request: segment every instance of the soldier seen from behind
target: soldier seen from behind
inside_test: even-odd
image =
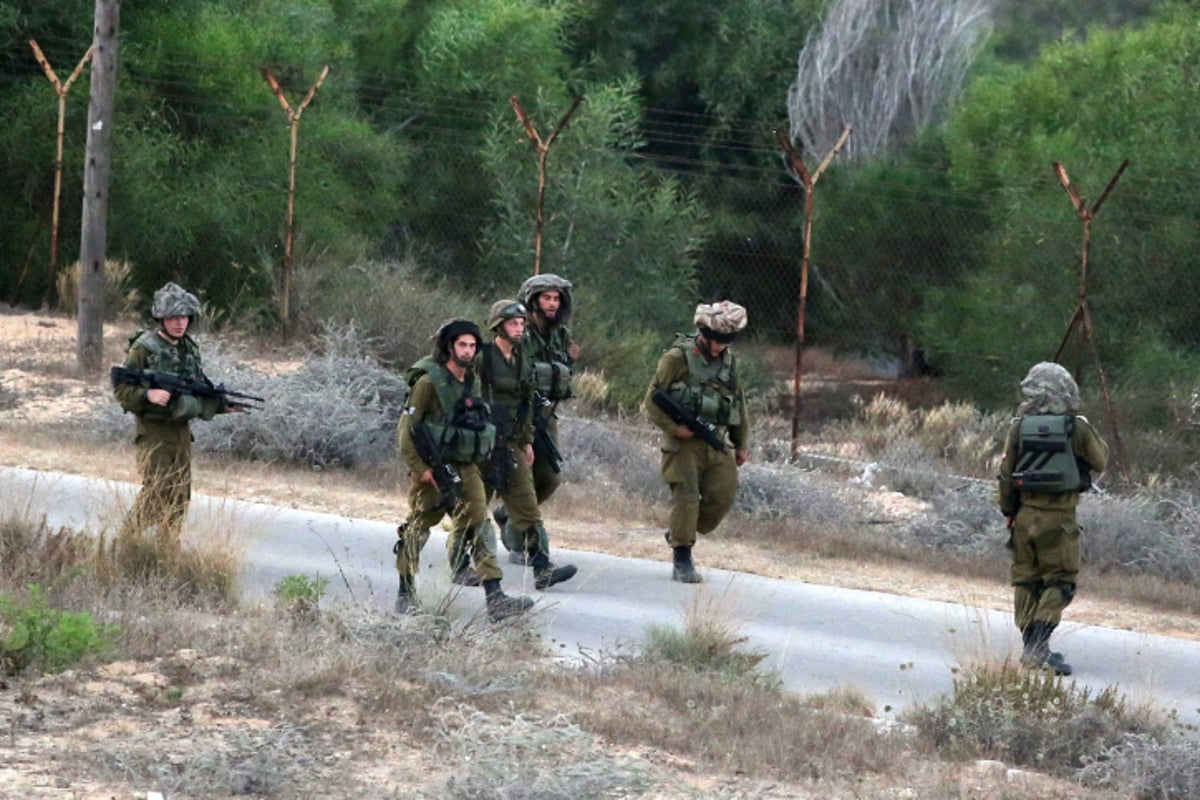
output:
[[[489,499],[494,493],[499,495],[507,514],[503,535],[505,545],[512,553],[525,553],[527,563],[533,567],[535,588],[542,590],[570,579],[577,571],[573,565],[556,566],[550,560],[549,538],[538,505],[533,476],[535,430],[533,425],[535,406],[532,363],[524,356],[521,345],[528,315],[524,305],[514,299],[505,299],[492,304],[487,324],[494,340],[484,344],[479,356],[479,373],[483,396],[491,410],[491,419],[496,428],[497,442],[484,476]],[[475,579],[458,550],[451,547],[451,562],[456,562],[455,581],[469,585]]]
[[[561,483],[558,420],[556,413],[558,406],[572,396],[573,369],[581,349],[573,339],[569,324],[573,310],[571,282],[555,274],[545,273],[529,277],[521,284],[517,299],[529,312],[521,347],[531,364],[535,393],[534,414],[535,436],[533,445],[534,457],[532,472],[537,502],[540,506],[550,499]],[[509,560],[513,563],[526,563],[527,555],[522,545],[524,533],[512,526],[505,508],[500,506],[493,515],[503,529],[503,540],[510,551]]]
[[[691,555],[698,535],[714,531],[733,505],[738,486],[738,468],[747,462],[749,450],[749,418],[731,344],[748,323],[745,308],[729,301],[698,305],[694,317],[697,333],[679,337],[660,359],[643,404],[652,422],[662,430],[662,476],[671,491],[672,508],[666,540],[673,550],[673,580],[688,583],[701,583]]]
[[[501,589],[502,572],[496,560],[496,536],[488,518],[481,468],[488,461],[497,436],[485,401],[475,394],[477,386],[474,364],[482,339],[478,326],[467,320],[456,319],[443,324],[435,334],[434,354],[415,363],[406,374],[412,388],[407,407],[398,425],[398,447],[411,476],[408,519],[398,530],[399,539],[393,549],[400,580],[395,606],[398,615],[416,610],[415,579],[422,549],[430,537],[430,528],[449,513],[452,521],[451,543],[464,555],[468,553],[485,592],[487,615],[494,621],[520,614],[533,605],[531,598],[507,596]]]
[[[1062,654],[1050,650],[1049,639],[1075,595],[1080,562],[1081,529],[1075,518],[1080,493],[1091,487],[1091,473],[1101,473],[1107,466],[1108,446],[1080,412],[1079,388],[1069,372],[1057,363],[1043,362],[1034,365],[1020,384],[1022,399],[1017,416],[1007,432],[999,475],[999,507],[1006,518],[1012,553],[1011,582],[1014,588],[1014,619],[1023,639],[1022,665],[1028,668],[1051,670],[1060,675],[1072,674]]]
[[[191,497],[191,444],[193,440],[189,422],[194,419],[210,420],[218,414],[245,410],[243,406],[219,396],[202,396],[155,387],[152,381],[115,384],[114,393],[123,410],[136,416],[136,458],[142,486],[118,533],[119,552],[126,553],[148,528],[155,527],[159,554],[170,558],[178,552],[180,535]],[[154,294],[151,312],[156,327],[136,332],[130,338],[123,367],[152,375],[159,374],[213,386],[203,372],[199,347],[189,332],[200,311],[199,298],[170,281]]]

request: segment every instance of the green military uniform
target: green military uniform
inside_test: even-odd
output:
[[[164,408],[147,400],[147,385],[119,384],[113,390],[123,410],[136,416],[136,456],[142,486],[120,529],[117,541],[126,542],[155,526],[162,553],[176,551],[191,495],[191,445],[193,438],[188,422],[193,419],[211,420],[215,415],[231,410],[218,398],[201,398],[177,393]],[[205,381],[199,347],[187,333],[174,344],[156,330],[139,331],[130,337],[124,366],[131,369],[164,373],[193,381]],[[199,311],[198,299],[169,282],[157,295],[153,315],[158,319],[174,316],[192,316]]]
[[[496,621],[522,613],[533,605],[531,598],[506,596],[500,587],[503,574],[497,562],[495,534],[488,519],[481,465],[487,462],[495,445],[496,430],[486,401],[473,395],[477,383],[472,361],[459,360],[455,343],[467,336],[473,337],[476,350],[483,341],[477,325],[465,320],[449,320],[438,329],[434,354],[420,361],[407,374],[412,389],[408,407],[398,426],[399,452],[413,479],[409,497],[410,513],[398,531],[399,539],[393,548],[399,580],[395,609],[399,615],[416,610],[415,583],[421,551],[430,537],[430,528],[449,513],[453,524],[449,543],[452,567],[458,572],[468,550],[475,569],[474,584],[483,584],[489,618]],[[426,471],[447,466],[459,476],[459,498],[452,508],[448,507],[441,489],[420,480]],[[416,430],[428,431],[435,454],[422,454],[413,436]],[[452,358],[457,366],[453,372],[448,364]],[[461,380],[454,372],[462,371]]]
[[[531,317],[524,333],[522,348],[531,363],[535,389],[542,402],[537,403],[535,424],[542,428],[557,449],[559,441],[558,420],[556,413],[559,404],[572,396],[572,371],[576,362],[570,353],[572,337],[568,324],[572,311],[571,282],[552,274],[543,274],[526,279],[519,292],[518,300],[531,310],[536,307],[537,295],[548,290],[558,291],[562,302],[557,320],[547,321],[535,314]],[[533,479],[538,503],[543,504],[556,492],[562,480],[553,467],[551,452],[535,438],[534,447]]]
[[[672,493],[672,507],[668,537],[672,547],[694,547],[698,534],[707,534],[716,528],[732,507],[738,487],[738,469],[732,452],[720,452],[698,438],[680,439],[675,436],[676,422],[650,400],[654,392],[661,389],[687,407],[698,409],[702,397],[710,397],[712,407],[719,409],[716,416],[707,420],[718,424],[717,433],[722,442],[727,437],[735,451],[748,450],[749,421],[743,392],[737,378],[735,357],[728,348],[716,359],[709,359],[697,346],[695,336],[683,337],[661,357],[643,404],[652,422],[662,430],[662,476]]]
[[[500,300],[493,305],[489,315],[489,328],[497,334],[497,341],[484,345],[481,352],[479,373],[497,432],[497,448],[485,478],[490,494],[499,494],[504,506],[503,540],[510,553],[524,555],[524,559],[534,570],[535,588],[544,589],[570,579],[577,571],[573,565],[555,566],[550,560],[549,538],[539,509],[532,468],[526,464],[526,451],[534,441],[534,368],[529,359],[525,357],[520,339],[509,338],[504,327],[511,320],[528,321],[528,312],[522,304],[514,300]],[[507,358],[501,345],[512,348]]]
[[[1011,583],[1014,588],[1014,622],[1022,634],[1025,648],[1021,660],[1028,666],[1050,666],[1061,674],[1070,674],[1070,667],[1062,662],[1062,655],[1049,652],[1048,639],[1075,595],[1080,564],[1080,538],[1082,531],[1075,517],[1081,489],[1077,488],[1053,493],[1020,487],[1013,474],[1022,457],[1021,440],[1022,420],[1028,415],[1048,413],[1067,416],[1070,421],[1070,451],[1090,471],[1100,473],[1107,467],[1108,446],[1086,419],[1073,413],[1078,409],[1077,387],[1067,371],[1058,365],[1044,362],[1035,366],[1022,384],[1027,400],[1022,407],[1024,415],[1014,420],[1005,437],[1004,454],[999,473],[998,498],[1001,511],[1010,521],[1012,558]]]
[[[475,377],[472,372],[467,372],[467,381],[460,381],[442,364],[430,364],[428,372],[417,380],[410,396],[408,409],[399,422],[398,441],[401,456],[413,477],[409,498],[410,513],[402,529],[400,545],[396,549],[396,567],[402,579],[413,580],[418,570],[420,553],[429,538],[431,528],[449,512],[452,522],[451,539],[468,549],[476,570],[482,580],[500,579],[503,574],[496,560],[495,534],[488,522],[485,493],[480,466],[490,454],[494,441],[494,429],[489,423],[483,431],[468,430],[457,423],[454,412],[464,395],[468,397]],[[453,509],[445,508],[438,488],[418,479],[431,465],[421,459],[411,436],[412,427],[423,423],[430,425],[438,440],[451,443],[442,450],[442,459],[456,469],[461,478],[462,501]]]

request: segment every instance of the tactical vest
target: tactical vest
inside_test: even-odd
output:
[[[411,378],[413,384],[423,374],[427,375],[435,388],[439,406],[438,410],[428,412],[422,422],[428,426],[439,447],[443,461],[458,463],[474,463],[486,460],[495,444],[496,428],[490,421],[490,409],[482,398],[471,395],[475,377],[473,372],[468,371],[465,382],[459,383],[445,366],[431,359],[422,359],[406,372],[406,378]]]
[[[171,345],[153,330],[145,330],[134,333],[128,340],[127,351],[140,344],[149,353],[145,370],[166,373],[191,380],[203,380],[203,375],[199,350],[198,346],[192,338],[186,334],[177,345]]]
[[[496,428],[498,437],[508,437],[513,435],[519,419],[524,412],[521,404],[527,402],[533,390],[533,376],[530,362],[524,356],[520,347],[515,348],[513,364],[507,361],[495,343],[484,343],[480,351],[479,375],[482,385],[482,392],[491,412],[491,421]]]
[[[732,352],[727,348],[718,359],[709,360],[699,350],[693,334],[679,337],[674,346],[682,350],[687,360],[688,372],[686,380],[673,382],[666,391],[687,410],[707,421],[718,425],[737,426],[741,424],[740,400],[737,389],[736,362]]]
[[[1081,473],[1073,444],[1075,416],[1069,415],[1034,415],[1023,417],[1020,422],[1018,445],[1012,476],[1012,486],[1018,490],[1055,494],[1084,491],[1087,487],[1083,478],[1086,470]]]
[[[561,326],[552,326],[545,339],[532,323],[526,329],[527,353],[532,363],[531,367],[535,390],[544,397],[555,402],[572,398],[572,360],[569,354],[570,335],[567,329]]]
[[[191,337],[186,335],[174,346],[159,336],[156,330],[143,330],[136,332],[129,337],[126,352],[137,346],[142,346],[147,352],[145,371],[164,373],[194,381],[205,381],[202,369],[199,347]],[[140,412],[143,419],[150,421],[179,423],[181,420],[165,407],[147,404],[144,410]]]

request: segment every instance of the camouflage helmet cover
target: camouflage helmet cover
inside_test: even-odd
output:
[[[571,316],[572,306],[571,294],[572,286],[570,281],[555,274],[549,273],[542,273],[528,278],[521,284],[518,294],[518,301],[525,305],[527,309],[537,310],[536,297],[540,293],[551,290],[559,292],[561,302],[557,321],[561,324],[567,324]]]
[[[199,314],[201,307],[198,298],[174,282],[169,282],[154,293],[151,314],[154,319],[161,320],[178,316],[194,317]]]
[[[493,303],[489,311],[487,325],[488,330],[494,331],[505,321],[516,318],[527,319],[528,313],[524,304],[514,299],[503,299]]]
[[[1078,385],[1068,370],[1054,362],[1040,362],[1032,367],[1020,384],[1022,399],[1019,410],[1022,415],[1051,414],[1077,414],[1081,406]]]
[[[727,343],[733,340],[737,334],[746,328],[748,321],[745,307],[727,300],[723,300],[712,304],[701,304],[697,306],[693,322],[704,336],[718,342]]]

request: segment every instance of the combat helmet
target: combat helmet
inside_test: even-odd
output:
[[[154,293],[151,311],[152,318],[160,321],[171,317],[182,316],[193,318],[200,313],[201,305],[197,297],[174,282],[169,282]]]
[[[570,281],[552,273],[544,273],[529,277],[521,284],[518,294],[518,301],[525,305],[527,309],[537,309],[536,299],[537,295],[545,291],[554,290],[560,293],[561,302],[556,323],[563,325],[568,324],[572,310],[572,304],[571,295],[572,285]]]
[[[1056,415],[1067,414],[1078,414],[1081,404],[1078,385],[1069,371],[1059,364],[1052,362],[1039,362],[1032,367],[1020,384],[1022,398],[1020,409],[1021,415],[1050,414]]]
[[[518,301],[513,299],[501,299],[493,304],[488,312],[487,327],[489,331],[496,331],[505,321],[516,318],[528,318],[528,313],[526,307]]]
[[[477,350],[483,344],[482,335],[478,326],[469,320],[461,319],[451,319],[442,323],[433,335],[434,342],[433,357],[440,363],[448,363],[452,356],[452,343],[459,337],[465,334],[470,334],[475,338]]]
[[[746,328],[748,321],[745,307],[727,300],[723,300],[716,303],[697,305],[694,317],[694,323],[705,338],[718,343],[727,344],[733,341],[739,332]]]

